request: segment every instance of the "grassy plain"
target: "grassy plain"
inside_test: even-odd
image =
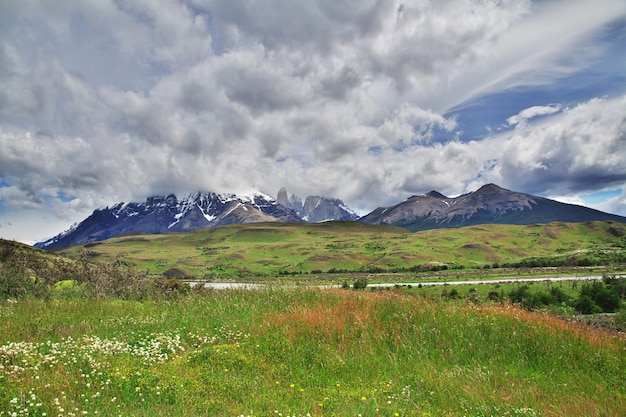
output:
[[[124,416],[605,416],[622,416],[626,406],[626,342],[625,338],[503,304],[469,304],[461,300],[443,302],[437,297],[426,297],[415,291],[397,290],[381,292],[270,287],[262,290],[223,290],[159,301],[86,300],[50,301],[27,299],[16,302],[0,301],[0,416],[77,416],[81,415]]]
[[[499,225],[474,226],[457,229],[441,229],[412,233],[397,227],[365,225],[353,222],[329,222],[318,224],[287,224],[275,223],[227,226],[188,233],[156,235],[130,235],[62,250],[61,253],[77,258],[81,250],[86,249],[93,260],[111,261],[117,259],[131,264],[156,276],[168,272],[200,279],[225,279],[276,276],[280,274],[313,274],[331,271],[370,272],[409,271],[441,266],[448,268],[479,268],[530,260],[565,261],[607,265],[626,262],[626,226],[616,222],[560,223],[527,226]]]

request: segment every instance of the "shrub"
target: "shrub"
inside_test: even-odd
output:
[[[598,306],[595,303],[588,295],[581,294],[578,298],[574,304],[574,308],[581,314],[594,314],[602,312],[602,309]]]
[[[22,298],[29,295],[45,298],[49,297],[50,291],[50,274],[46,269],[45,261],[25,251],[21,250],[14,243],[6,242],[0,248],[0,296],[3,298]]]
[[[452,288],[447,294],[447,298],[450,299],[459,299],[460,297],[460,295],[456,288]]]
[[[621,305],[621,300],[619,295],[612,288],[607,286],[602,281],[596,281],[591,284],[584,284],[582,287],[580,292],[581,296],[585,296],[592,300],[601,310],[603,312],[611,313],[616,311]]]
[[[155,282],[155,286],[159,294],[162,294],[166,296],[175,296],[184,294],[189,293],[191,289],[190,285],[181,281],[177,279],[156,279]]]
[[[363,290],[367,287],[368,283],[367,279],[365,278],[358,278],[353,284],[353,288],[356,290]]]
[[[508,295],[511,302],[514,303],[521,304],[526,299],[530,297],[529,289],[528,285],[522,285],[517,288],[510,291]]]
[[[614,322],[616,327],[619,331],[626,331],[626,309],[621,309],[615,316],[614,318]]]
[[[552,286],[550,289],[550,295],[555,299],[553,300],[557,303],[566,303],[570,301],[571,297],[568,296],[562,289],[558,287]]]

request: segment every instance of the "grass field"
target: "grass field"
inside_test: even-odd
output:
[[[80,415],[127,416],[584,416],[622,416],[626,407],[626,340],[621,336],[587,328],[542,314],[527,312],[507,304],[469,304],[464,301],[445,301],[401,290],[379,292],[272,287],[264,290],[223,290],[166,301],[83,300],[58,302],[31,299],[0,303],[0,416],[76,416]]]
[[[452,268],[481,268],[530,261],[536,264],[562,262],[572,264],[597,264],[606,265],[626,263],[626,226],[615,222],[565,223],[527,226],[497,225],[474,226],[457,229],[440,229],[414,233],[395,227],[365,225],[353,222],[330,222],[318,224],[268,224],[234,225],[181,234],[123,236],[106,241],[65,249],[60,252],[76,258],[85,248],[93,260],[109,261],[119,259],[153,275],[170,274],[201,279],[225,279],[323,273],[330,271],[369,272],[406,271],[441,267]]]

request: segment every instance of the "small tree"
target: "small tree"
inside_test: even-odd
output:
[[[359,278],[354,282],[353,287],[356,290],[363,290],[367,287],[368,283],[367,279],[365,278]]]

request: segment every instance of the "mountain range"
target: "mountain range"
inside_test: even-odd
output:
[[[475,191],[452,198],[435,191],[410,197],[395,206],[380,207],[360,218],[339,199],[331,199],[319,196],[307,196],[304,201],[293,194],[289,195],[283,187],[279,192],[276,199],[261,193],[243,195],[196,192],[180,199],[174,195],[150,197],[144,203],[118,203],[113,206],[95,210],[89,217],[66,231],[50,239],[35,244],[37,248],[52,249],[103,240],[124,234],[137,233],[158,234],[168,232],[181,232],[230,224],[266,222],[317,222],[331,220],[342,220],[357,221],[367,224],[384,224],[397,226],[413,231],[441,228],[451,228],[481,224],[530,224],[547,223],[555,221],[574,222],[609,220],[626,223],[626,218],[581,206],[559,202],[545,198],[508,190],[493,184],[488,184]]]
[[[380,207],[358,220],[366,224],[387,224],[401,227],[411,231],[417,231],[438,228],[454,228],[482,224],[513,224],[517,225],[540,224],[552,222],[578,222],[608,220],[626,223],[626,218],[577,205],[564,203],[545,198],[508,190],[493,184],[486,184],[476,191],[451,198],[436,191],[410,197],[403,202],[389,207]]]
[[[95,210],[89,217],[53,238],[37,243],[33,246],[43,249],[52,249],[103,240],[124,234],[136,233],[157,234],[169,232],[182,232],[231,224],[267,222],[315,222],[323,220],[355,220],[359,217],[340,200],[314,196],[307,197],[304,204],[280,204],[273,198],[260,192],[244,195],[196,192],[179,199],[174,194],[150,197],[143,203],[118,203],[110,207]],[[283,189],[279,193],[279,199],[287,192]],[[298,197],[292,195],[293,202],[301,201]]]

